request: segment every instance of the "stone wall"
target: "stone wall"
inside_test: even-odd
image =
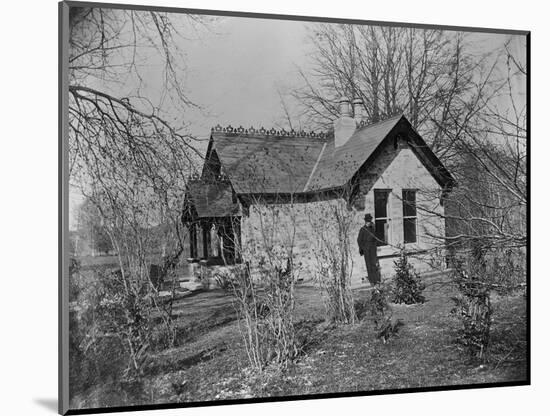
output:
[[[364,259],[359,255],[356,240],[365,213],[371,213],[374,217],[374,189],[391,189],[389,196],[389,245],[377,248],[383,280],[393,277],[393,263],[403,242],[403,218],[402,189],[415,189],[417,193],[417,243],[406,244],[406,249],[411,252],[410,259],[417,271],[424,272],[443,265],[444,254],[441,242],[436,236],[444,236],[444,207],[440,203],[440,187],[428,171],[405,142],[389,143],[367,170],[363,172],[359,180],[359,193],[355,195],[352,206],[348,207],[344,199],[288,204],[252,205],[247,216],[242,217],[242,238],[244,251],[248,253],[248,259],[254,265],[259,250],[268,245],[280,245],[281,249],[292,247],[296,264],[301,263],[300,273],[304,279],[311,279],[316,269],[315,262],[319,261],[315,254],[321,239],[331,239],[335,246],[342,242],[338,235],[337,214],[343,223],[350,222],[348,235],[351,249],[353,266],[352,281],[357,285],[366,274]]]

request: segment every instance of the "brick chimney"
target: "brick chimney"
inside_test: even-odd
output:
[[[340,97],[339,102],[340,115],[334,122],[334,127],[335,147],[337,148],[345,144],[355,131],[357,126],[356,122],[351,115],[350,100],[345,97]]]

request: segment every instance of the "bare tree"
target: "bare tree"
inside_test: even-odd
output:
[[[485,56],[474,59],[467,50],[467,40],[463,34],[436,30],[376,26],[320,24],[313,28],[311,38],[313,49],[311,71],[300,71],[304,86],[294,92],[294,96],[302,106],[305,114],[313,125],[327,125],[338,115],[337,98],[342,95],[362,99],[367,121],[373,122],[400,113],[405,113],[415,128],[430,133],[432,143],[437,153],[442,135],[433,120],[445,125],[451,110],[464,105],[463,101],[468,95],[478,70],[482,69]]]
[[[446,202],[448,207],[447,217],[453,229],[449,238],[456,240],[483,240],[485,245],[489,247],[522,248],[527,244],[527,223],[526,219],[528,198],[527,191],[527,108],[523,90],[526,86],[526,72],[522,57],[515,56],[510,49],[508,41],[492,66],[505,68],[489,93],[484,92],[487,88],[484,80],[479,81],[477,87],[479,102],[460,115],[454,113],[447,126],[439,126],[443,134],[454,143],[458,162],[454,172],[459,184]]]
[[[525,238],[526,172],[526,111],[525,100],[517,90],[517,85],[525,82],[526,70],[523,58],[514,55],[508,41],[500,52],[474,54],[466,36],[460,32],[375,26],[319,24],[314,27],[311,38],[313,49],[313,70],[309,72],[301,71],[304,86],[293,93],[312,123],[328,126],[338,114],[336,98],[343,94],[362,99],[368,121],[374,122],[402,111],[419,132],[426,137],[431,148],[456,178],[459,187],[455,189],[454,206],[448,213],[449,222],[462,222],[470,231],[459,233],[472,236],[483,234],[524,245]]]
[[[203,24],[203,19],[192,15],[104,8],[71,7],[69,18],[69,83],[68,128],[70,186],[81,194],[97,209],[118,259],[117,269],[98,274],[98,289],[95,297],[83,302],[82,319],[90,318],[85,336],[87,348],[99,345],[114,334],[119,335],[123,356],[128,357],[128,366],[122,376],[139,378],[153,342],[152,322],[159,317],[167,331],[169,342],[173,342],[174,334],[170,312],[158,302],[158,286],[151,281],[150,264],[159,262],[162,278],[176,265],[183,251],[185,237],[180,219],[186,176],[193,171],[200,158],[196,141],[188,132],[184,117],[187,109],[194,106],[185,93],[185,56],[182,49],[186,36],[194,36]],[[148,71],[161,67],[159,85],[152,89],[146,82],[153,82]],[[165,250],[159,250],[158,240],[165,241]],[[106,314],[99,313],[107,307]],[[96,358],[105,359],[100,353]]]
[[[124,208],[149,210],[152,203],[156,206],[154,218],[149,218],[143,226],[154,224],[165,225],[167,240],[171,241],[170,252],[164,259],[163,270],[167,271],[181,255],[183,238],[179,219],[186,174],[193,170],[199,158],[196,141],[187,132],[187,127],[182,116],[174,118],[174,114],[185,114],[186,109],[194,105],[186,95],[184,86],[185,58],[181,47],[185,33],[196,33],[203,20],[195,16],[128,10],[70,7],[69,95],[69,150],[70,184],[84,194],[101,196],[97,203],[131,200]],[[144,80],[146,71],[153,65],[162,65],[162,80],[158,95],[153,97]],[[124,217],[131,216],[132,212],[125,212]],[[134,194],[139,188],[141,197]],[[112,223],[114,218],[105,218]],[[116,211],[103,210],[112,214]]]

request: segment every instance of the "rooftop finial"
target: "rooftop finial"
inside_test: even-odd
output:
[[[264,128],[263,126],[259,129],[252,127],[245,129],[241,126],[235,128],[230,125],[226,127],[223,127],[218,124],[216,126],[211,128],[211,132],[216,133],[220,133],[238,137],[245,136],[259,136],[282,137],[306,137],[324,139],[329,135],[325,132],[318,132],[311,131],[309,133],[303,130],[299,131],[292,129],[288,131],[284,129],[278,130],[274,128],[268,129]]]

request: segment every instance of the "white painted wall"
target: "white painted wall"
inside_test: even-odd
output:
[[[434,250],[442,245],[442,240],[432,236],[444,236],[445,227],[444,208],[440,203],[441,187],[408,146],[401,144],[397,154],[390,164],[375,182],[372,188],[365,196],[365,212],[370,212],[374,217],[374,189],[391,189],[388,205],[390,216],[389,245],[377,248],[384,279],[390,277],[393,271],[393,259],[383,259],[387,255],[397,254],[404,241],[403,222],[402,189],[417,189],[416,199],[417,205],[417,242],[404,245],[407,251]],[[433,252],[421,255],[411,256],[412,261],[418,271],[427,271],[431,268],[430,263]]]
[[[417,189],[417,243],[406,244],[406,249],[415,252],[421,250],[431,250],[426,254],[411,254],[410,260],[418,272],[433,270],[433,257],[443,260],[443,250],[436,255],[437,248],[441,246],[441,240],[434,239],[431,235],[444,235],[445,223],[443,218],[444,209],[439,200],[440,188],[437,182],[409,148],[403,143],[397,150],[390,145],[382,154],[378,161],[372,165],[372,172],[380,171],[371,189],[363,196],[365,208],[348,210],[343,200],[322,201],[281,205],[255,205],[250,207],[249,215],[242,218],[242,239],[246,257],[253,265],[257,259],[258,250],[250,250],[255,245],[260,249],[267,244],[280,245],[281,249],[292,244],[296,264],[302,263],[301,274],[305,279],[311,279],[315,269],[315,250],[320,238],[319,231],[319,224],[324,224],[325,234],[333,238],[336,245],[337,233],[333,216],[335,207],[348,214],[352,224],[348,235],[351,243],[353,267],[352,281],[358,284],[366,274],[364,259],[359,255],[356,240],[365,213],[369,212],[374,215],[374,189],[391,189],[389,200],[390,226],[389,246],[378,247],[382,276],[385,280],[393,276],[393,263],[403,242],[402,199],[402,189]]]

